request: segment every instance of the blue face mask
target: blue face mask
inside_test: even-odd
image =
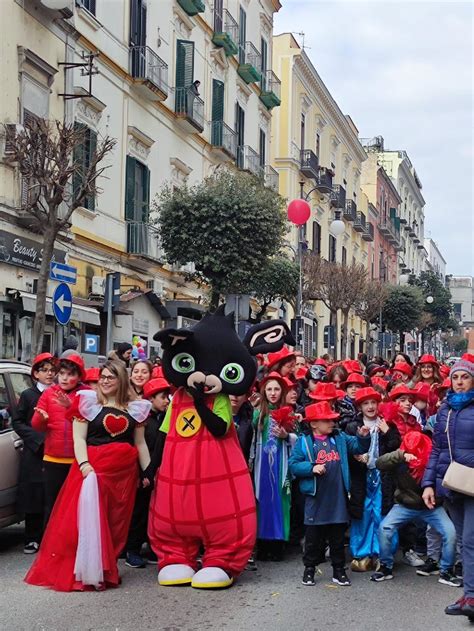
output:
[[[456,393],[449,391],[446,397],[447,402],[450,407],[455,410],[460,410],[474,402],[474,389],[469,390],[471,391],[466,392]]]

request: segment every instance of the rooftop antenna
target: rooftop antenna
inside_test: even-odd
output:
[[[301,39],[301,46],[303,50],[307,49],[311,49],[311,47],[305,46],[305,33],[301,31],[302,32],[291,32],[291,34],[299,36]]]

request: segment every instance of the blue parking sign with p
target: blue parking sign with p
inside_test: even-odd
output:
[[[90,334],[86,333],[84,341],[84,352],[89,353],[93,353],[97,354],[99,351],[99,339],[100,339],[98,335]]]

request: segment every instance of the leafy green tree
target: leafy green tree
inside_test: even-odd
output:
[[[191,187],[185,186],[178,188],[165,187],[156,200],[157,221],[167,259],[171,263],[185,264],[192,261],[195,265],[197,280],[207,283],[211,290],[211,306],[217,307],[221,294],[244,292],[261,271],[263,263],[278,252],[286,229],[286,219],[284,211],[284,199],[274,190],[264,187],[261,180],[247,173],[232,172],[225,170]]]
[[[440,330],[444,331],[449,328],[453,328],[453,314],[450,291],[440,280],[438,276],[432,271],[422,271],[418,277],[412,275],[409,280],[410,285],[421,289],[424,298],[423,307],[423,311],[431,316],[427,325],[424,330],[428,332],[432,332]],[[433,298],[433,302],[427,304],[426,299],[429,295]]]
[[[391,330],[400,334],[400,344],[403,348],[404,338],[404,332],[413,330],[419,325],[423,309],[423,295],[420,288],[408,285],[404,286],[391,286],[384,306],[382,315],[385,326]]]
[[[283,256],[278,256],[269,260],[253,278],[249,286],[248,292],[256,298],[259,303],[260,309],[255,319],[259,322],[265,314],[270,304],[277,299],[281,299],[288,302],[294,306],[298,290],[299,276],[299,269],[296,263]]]

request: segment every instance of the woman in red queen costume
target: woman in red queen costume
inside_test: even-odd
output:
[[[82,591],[117,586],[120,582],[117,565],[117,559],[126,542],[139,476],[138,461],[141,467],[142,486],[148,486],[150,458],[145,441],[143,421],[148,417],[150,402],[131,400],[128,375],[124,365],[110,360],[101,368],[97,392],[91,390],[79,392],[78,412],[73,417],[73,430],[75,461],[56,502],[36,560],[25,578],[26,583],[47,587],[59,591]]]

